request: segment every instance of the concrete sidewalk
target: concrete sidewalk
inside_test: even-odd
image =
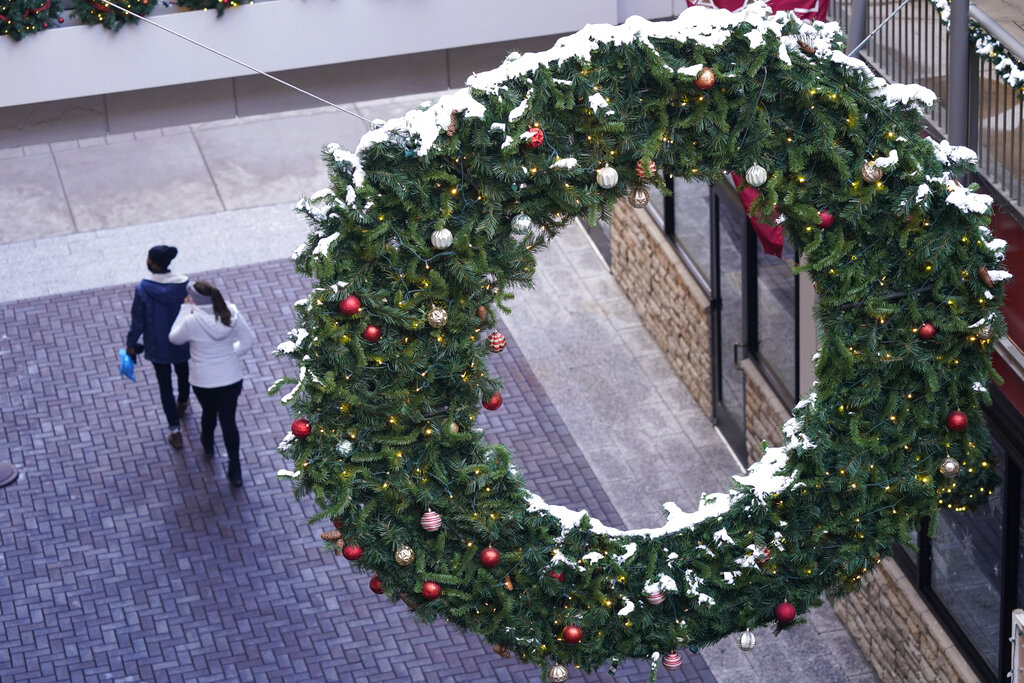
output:
[[[291,304],[298,290],[281,275],[282,263],[302,239],[307,228],[292,211],[295,201],[327,184],[319,148],[332,141],[352,149],[365,124],[332,110],[317,110],[190,126],[127,136],[0,151],[0,206],[5,210],[0,239],[0,311],[23,311],[26,305],[59,317],[62,303],[75,307],[96,297],[75,294],[100,287],[96,324],[75,315],[84,336],[100,346],[78,348],[77,354],[109,356],[121,330],[117,328],[134,284],[143,273],[146,248],[160,242],[176,245],[181,253],[172,268],[195,276],[213,272],[232,284],[226,291],[245,310],[257,305],[265,310],[266,329],[278,337],[259,340],[272,349],[292,321]],[[589,506],[596,516],[634,528],[661,524],[661,502],[671,500],[692,509],[702,492],[726,489],[740,467],[674,373],[581,229],[572,228],[540,255],[534,290],[520,292],[503,322],[521,355],[523,369],[505,368],[545,402],[520,413],[514,404],[494,417],[516,423],[492,424],[496,434],[516,428],[527,451],[564,429],[567,439],[552,442],[571,463],[578,452],[589,475],[575,473],[565,465],[544,468],[551,503]],[[873,673],[827,605],[813,612],[807,623],[777,637],[759,631],[757,648],[746,654],[729,638],[701,653],[719,681],[872,681]],[[68,417],[35,416],[52,426],[25,440],[22,423],[3,410],[3,436],[16,464],[31,473],[35,459],[73,448],[78,432],[67,427]],[[19,353],[0,345],[0,368],[8,392],[36,392],[37,382],[57,372],[60,360],[21,346]],[[279,405],[271,410],[279,424],[261,425],[258,439],[249,444],[259,465],[244,493],[288,497],[270,475],[285,463],[271,451],[286,419]],[[393,116],[417,105],[425,96],[349,105],[366,118]],[[378,657],[401,661],[427,655],[391,649],[348,660],[354,673],[362,666],[387,678]],[[427,667],[427,680],[490,680]],[[8,345],[24,338],[23,320],[5,316]],[[282,518],[262,520],[271,529],[292,528],[294,510],[281,507]],[[303,577],[344,599],[325,572]],[[75,484],[75,463],[66,463],[70,476],[58,486],[53,505]],[[66,389],[64,398],[45,409],[63,411],[82,397]],[[138,387],[139,400],[156,410],[155,387]],[[102,403],[97,419],[108,425],[118,407]],[[307,553],[317,545],[311,534],[288,552]],[[482,657],[479,648],[449,653],[468,662]],[[144,446],[160,452],[163,434],[156,428]],[[9,501],[19,487],[33,484],[31,476],[0,492]],[[691,680],[708,680],[695,656]],[[115,434],[103,446],[115,452],[125,444]],[[255,383],[266,381],[267,368],[253,365]],[[136,419],[153,421],[152,416],[132,406]],[[204,484],[204,498],[221,494]],[[107,393],[109,381],[88,390]],[[126,525],[113,528],[115,535],[130,533]],[[217,502],[209,514],[221,515],[224,507]],[[573,673],[573,680],[604,680]],[[173,488],[166,491],[169,502],[178,500]],[[186,514],[174,524],[192,524]],[[227,611],[213,619],[232,620]],[[260,280],[266,262],[269,278]]]

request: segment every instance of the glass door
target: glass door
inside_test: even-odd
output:
[[[745,354],[747,336],[745,326],[744,306],[756,305],[756,301],[745,301],[743,293],[749,291],[747,269],[749,238],[746,214],[735,192],[721,185],[715,185],[710,188],[711,231],[711,337],[713,420],[741,462],[747,462],[744,410],[744,375],[738,364]]]

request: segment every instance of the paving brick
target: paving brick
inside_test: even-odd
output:
[[[1,457],[18,465],[22,478],[0,492],[0,584],[6,600],[0,607],[0,679],[7,681],[94,680],[283,681],[535,681],[536,667],[497,657],[476,635],[459,633],[441,621],[431,625],[417,624],[403,604],[389,604],[366,589],[367,577],[334,556],[321,553],[317,533],[304,522],[313,510],[309,501],[297,502],[274,473],[286,464],[274,449],[290,420],[285,409],[262,390],[291,367],[269,354],[294,323],[289,303],[305,295],[309,286],[282,261],[207,273],[243,309],[263,347],[247,359],[248,374],[239,410],[246,487],[234,490],[226,481],[224,460],[205,461],[198,440],[198,416],[191,411],[185,419],[185,449],[175,452],[166,442],[152,369],[146,362],[136,369],[137,384],[116,376],[116,356],[128,319],[131,287],[117,287],[0,305],[0,326],[10,343],[0,357]],[[517,346],[511,342],[503,353],[491,356],[491,371],[505,380],[503,409],[480,416],[489,438],[512,447],[520,470],[535,491],[552,503],[587,509],[611,525],[623,523]],[[625,662],[616,675],[572,673],[572,681],[647,680],[644,663]],[[702,657],[687,653],[686,666],[663,679],[707,683],[714,680]]]

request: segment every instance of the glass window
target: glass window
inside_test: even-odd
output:
[[[706,284],[711,281],[710,265],[711,253],[709,223],[710,212],[709,205],[709,187],[703,182],[690,182],[676,178],[673,182],[673,195],[675,202],[675,243],[686,255]],[[655,196],[661,197],[656,191],[652,191],[652,204],[657,203],[660,211],[662,203],[659,199],[656,203]]]
[[[932,575],[932,589],[966,635],[993,670],[998,670],[1000,614],[1000,569],[1002,562],[1004,487],[999,487],[985,505],[970,513],[960,513],[944,510],[940,512],[936,534],[931,543]],[[993,451],[1005,464],[1007,455],[997,440],[993,438]]]
[[[759,364],[773,376],[775,388],[785,403],[790,406],[794,405],[797,392],[797,378],[796,373],[797,351],[795,341],[797,337],[797,282],[792,270],[796,261],[792,248],[787,243],[783,250],[782,258],[767,254],[758,245],[757,250],[757,321],[756,330],[757,340],[756,353]]]

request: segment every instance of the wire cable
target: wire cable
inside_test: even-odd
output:
[[[372,121],[358,114],[303,89],[222,52],[160,24],[121,6],[111,0],[99,0],[104,4],[116,9],[173,35],[261,75],[323,103],[335,109],[360,119],[368,124],[372,125]]]

